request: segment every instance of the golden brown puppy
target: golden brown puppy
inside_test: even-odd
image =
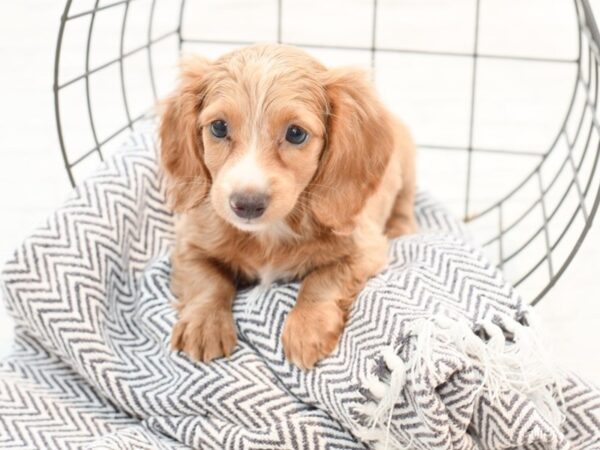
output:
[[[414,146],[406,130],[382,105],[363,72],[352,69],[328,69],[300,49],[266,43],[230,52],[213,62],[198,58],[183,64],[180,86],[166,101],[160,128],[162,164],[169,183],[168,198],[178,216],[176,248],[172,257],[172,287],[179,300],[179,319],[172,333],[172,348],[182,350],[196,360],[206,361],[232,353],[237,341],[231,309],[237,281],[269,283],[276,279],[304,279],[296,303],[285,324],[282,339],[285,355],[300,367],[309,368],[334,350],[354,299],[369,278],[384,268],[389,238],[416,230],[413,212],[414,182]]]

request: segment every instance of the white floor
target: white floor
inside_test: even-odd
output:
[[[52,91],[52,76],[55,41],[63,2],[59,0],[23,0],[3,3],[0,12],[0,260],[5,260],[19,241],[63,200],[69,189],[59,150],[54,118]],[[537,309],[544,319],[548,342],[563,364],[600,383],[600,359],[597,355],[600,342],[600,280],[597,266],[600,253],[600,220],[596,220],[584,245],[567,271]],[[381,87],[401,76],[407,77],[415,85],[422,81],[422,89],[399,90],[386,96],[386,100],[398,109],[414,130],[418,140],[435,145],[462,145],[466,136],[459,128],[469,117],[463,108],[469,83],[461,78],[462,70],[460,58],[441,60],[442,66],[415,63],[416,56],[394,61],[383,57],[377,64],[387,68],[386,75],[377,79]],[[490,18],[508,13],[506,20],[515,21],[510,34],[490,23],[479,44],[491,52],[507,49],[527,53],[528,46],[549,50],[548,56],[570,55],[574,42],[563,38],[560,31],[567,33],[573,22],[562,23],[564,5],[569,0],[518,0],[519,9],[502,7],[503,0],[482,0],[482,25]],[[401,0],[398,12],[393,8],[381,18],[379,41],[394,45],[402,35],[407,47],[425,44],[441,50],[468,50],[471,24],[460,22],[472,16],[474,2],[470,0],[431,0],[427,7],[416,0]],[[442,179],[431,177],[435,171],[422,170],[420,185],[461,205],[463,181],[460,173],[447,168],[463,157],[457,153],[422,153],[421,164],[424,168],[441,167]],[[540,103],[535,105],[538,114],[548,114],[548,124],[557,116],[544,102],[548,92],[559,91],[564,74],[558,69],[550,71],[543,67],[550,75],[542,78],[532,73],[530,81]],[[369,1],[362,1],[338,26],[346,30],[345,45],[361,45],[371,37],[353,22],[368,14]],[[250,10],[235,22],[229,13],[220,19],[231,25],[231,39],[245,39],[240,29],[246,26],[257,40],[272,29],[260,26],[261,18],[256,11]],[[527,116],[510,110],[512,122],[506,121],[510,132],[494,139],[518,140],[522,146],[534,146],[538,136],[542,145],[547,133],[540,137],[533,128],[518,134]],[[289,11],[296,15],[308,14],[316,21],[328,14],[307,1],[285,2]],[[12,334],[10,319],[0,308],[0,355],[9,351]],[[301,20],[284,19],[284,39],[295,40],[302,34]],[[488,125],[502,121],[507,112],[500,107],[487,112]],[[200,35],[220,29],[218,21],[202,23],[202,15],[198,13]],[[511,81],[511,68],[489,66],[489,73]],[[544,24],[552,33],[530,33],[528,19]],[[321,52],[321,57],[334,62],[350,60],[352,55],[339,56]],[[487,170],[498,170],[498,161],[491,160],[479,162]],[[440,106],[434,115],[424,105],[428,101]],[[229,0],[221,4],[239,8],[245,3]],[[502,105],[504,97],[489,98],[490,105]],[[491,133],[474,136],[482,146]],[[445,36],[443,30],[449,22],[453,36]],[[431,14],[450,5],[449,13]],[[600,12],[600,0],[594,0],[592,5]],[[454,89],[462,84],[465,90],[461,93]],[[381,0],[379,4],[391,6],[390,1]],[[485,83],[485,68],[481,83]]]

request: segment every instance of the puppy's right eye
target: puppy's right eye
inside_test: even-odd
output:
[[[215,120],[210,124],[210,128],[211,134],[215,137],[220,139],[226,137],[228,133],[228,129],[227,124],[225,121],[221,120]]]

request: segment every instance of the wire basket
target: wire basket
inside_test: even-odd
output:
[[[151,114],[156,101],[173,88],[180,51],[199,51],[210,57],[255,41],[276,41],[301,46],[327,63],[350,63],[372,66],[381,96],[415,131],[421,159],[420,184],[427,188],[430,180],[442,181],[442,188],[432,192],[460,213],[496,264],[532,304],[538,302],[564,272],[583,242],[597,210],[600,197],[598,98],[598,30],[587,0],[564,1],[556,12],[535,0],[523,16],[514,17],[514,3],[479,0],[455,0],[445,12],[438,2],[398,2],[382,0],[311,2],[300,0],[210,1],[188,0],[67,0],[61,20],[55,58],[54,88],[57,129],[67,174],[72,184],[107,155],[136,123]],[[531,49],[540,39],[535,27],[549,10],[549,21],[562,18],[563,28],[552,26],[558,44],[571,34],[573,46],[557,51],[550,41]],[[507,52],[501,48],[519,26],[528,32],[530,38],[515,43]],[[554,113],[542,121],[549,98],[555,103]],[[456,42],[450,43],[439,30],[451,30]],[[515,138],[517,129],[526,130],[527,139]],[[428,85],[415,94],[416,82]],[[500,46],[492,36],[502,36]],[[541,80],[551,89],[543,91]]]

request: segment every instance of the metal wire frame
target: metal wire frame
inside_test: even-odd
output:
[[[181,24],[185,0],[180,1],[179,26],[175,29],[153,38],[153,23],[156,0],[151,0],[150,15],[147,33],[147,40],[145,44],[124,52],[124,40],[130,4],[137,0],[122,0],[107,4],[99,5],[99,0],[95,0],[94,8],[89,10],[70,15],[73,0],[67,0],[61,20],[58,35],[55,56],[53,89],[54,93],[55,117],[62,156],[70,183],[74,186],[76,181],[74,175],[73,168],[95,154],[103,161],[102,148],[127,129],[133,129],[133,125],[148,115],[152,109],[152,105],[148,106],[148,111],[135,117],[131,116],[125,83],[124,61],[130,57],[141,52],[146,51],[153,97],[155,102],[158,101],[151,47],[174,35],[178,36],[180,49],[183,41],[181,34]],[[116,64],[119,66],[121,92],[124,110],[127,118],[127,123],[116,130],[103,140],[99,139],[96,130],[90,92],[90,76]],[[94,142],[94,146],[82,155],[71,161],[68,153],[64,137],[61,119],[60,94],[62,90],[80,81],[84,81],[85,85],[87,114]],[[98,12],[124,5],[124,12],[120,30],[119,56],[93,68],[90,68],[91,40],[96,16]],[[60,83],[60,66],[65,28],[69,22],[87,16],[91,17],[87,36],[84,73],[64,82]]]
[[[531,300],[533,304],[537,303],[557,281],[574,257],[588,233],[600,201],[600,187],[593,186],[594,175],[597,171],[600,148],[592,145],[593,132],[600,136],[600,126],[595,116],[598,106],[598,73],[600,37],[588,0],[574,0],[579,27],[578,56],[574,59],[488,54],[479,51],[480,0],[475,0],[475,24],[473,49],[469,52],[434,51],[384,47],[377,44],[378,0],[373,0],[372,6],[370,47],[302,43],[285,41],[289,44],[314,49],[350,50],[370,53],[371,66],[376,69],[377,53],[395,53],[472,58],[472,75],[469,101],[469,124],[467,147],[431,145],[427,143],[418,143],[422,149],[463,150],[467,152],[466,189],[464,212],[466,222],[476,222],[497,214],[497,233],[484,243],[488,247],[497,246],[497,261],[501,268],[519,259],[525,250],[541,235],[545,245],[545,251],[537,260],[523,267],[520,275],[514,281],[517,286],[524,282],[542,265],[546,265],[548,273],[547,282]],[[186,38],[182,28],[186,0],[172,3],[171,7],[179,8],[177,28],[153,38],[153,28],[156,0],[151,0],[150,13],[145,44],[124,52],[124,41],[131,3],[141,0],[118,0],[111,3],[101,3],[96,0],[92,9],[70,14],[73,0],[67,0],[61,20],[55,55],[54,80],[55,115],[61,151],[69,181],[75,186],[74,167],[95,154],[102,160],[104,147],[124,131],[146,116],[146,112],[132,118],[125,80],[124,60],[145,51],[153,99],[158,101],[153,56],[153,46],[172,36],[177,36],[179,50],[186,44],[224,44],[238,46],[252,44],[252,40],[218,40]],[[572,64],[578,67],[570,101],[561,126],[547,151],[542,152],[526,149],[482,148],[474,146],[475,117],[477,101],[478,62],[482,60],[505,60]],[[489,207],[477,213],[471,213],[472,155],[480,152],[519,156],[537,157],[539,161],[530,173],[519,184]],[[126,119],[125,124],[102,140],[97,135],[90,91],[90,76],[112,66],[118,66],[122,101]],[[84,82],[86,111],[94,142],[93,147],[77,158],[71,159],[66,147],[61,119],[61,91],[78,82]],[[118,56],[96,67],[90,67],[91,39],[97,12],[123,6]],[[60,83],[59,76],[64,33],[68,23],[88,16],[90,20],[87,36],[84,73]],[[505,212],[525,186],[535,179],[540,194],[523,213],[513,220],[507,220]],[[505,248],[505,239],[537,209],[541,211],[541,225],[531,231],[519,246],[509,253]],[[582,217],[584,225],[566,259],[560,262],[554,258],[555,250],[573,226],[578,215]],[[545,187],[542,176],[551,153],[556,150],[561,142],[567,145],[568,153]],[[569,184],[557,204],[550,210],[547,197],[562,174],[570,170],[572,174]],[[569,219],[556,240],[552,241],[548,224],[559,214],[568,214]],[[274,0],[277,10],[277,42],[283,42],[283,0]],[[574,157],[574,148],[584,129],[585,143],[581,159],[577,162]],[[578,202],[574,210],[565,212],[565,200],[571,190],[577,194]],[[593,157],[592,169],[587,180],[582,179],[583,164],[589,152]],[[575,111],[575,99],[578,88],[583,88],[586,97],[582,111]],[[570,141],[566,126],[573,117],[578,117],[575,136]],[[587,56],[587,67],[582,67],[584,51]],[[586,110],[591,112],[591,120],[586,123]],[[583,36],[587,37],[588,46],[584,47]],[[591,206],[586,206],[586,199],[591,199]]]

